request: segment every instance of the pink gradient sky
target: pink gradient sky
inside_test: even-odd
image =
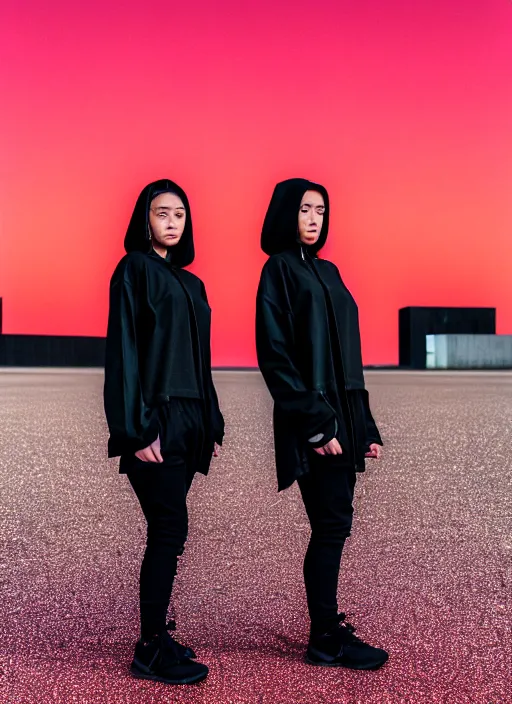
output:
[[[328,187],[333,205],[332,228],[325,254],[337,263],[360,308],[365,363],[397,362],[397,309],[406,305],[469,305],[498,307],[498,332],[512,333],[512,197],[512,3],[508,0],[383,1],[379,0],[296,2],[190,2],[174,9],[169,2],[106,4],[95,0],[79,8],[68,3],[7,0],[0,11],[1,148],[0,181],[0,294],[4,302],[4,333],[104,335],[106,326],[109,276],[122,253],[122,239],[135,198],[147,181],[169,176],[185,188],[192,202],[198,255],[193,270],[204,278],[214,312],[213,360],[216,365],[254,365],[254,298],[263,257],[259,249],[259,229],[275,182],[298,174],[316,180]]]

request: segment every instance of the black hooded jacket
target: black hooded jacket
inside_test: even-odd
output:
[[[106,350],[104,404],[110,435],[108,450],[109,457],[132,454],[150,445],[159,435],[158,407],[174,397],[200,399],[204,403],[206,431],[205,454],[198,471],[207,472],[213,442],[222,443],[224,426],[211,373],[210,332],[211,313],[203,282],[195,275],[183,269],[194,260],[193,230],[189,203],[186,194],[178,185],[168,180],[160,180],[147,186],[139,196],[125,237],[126,254],[116,268],[110,283],[110,300]],[[180,197],[186,209],[186,221],[183,234],[178,244],[169,248],[166,260],[152,249],[149,227],[149,207],[154,198],[165,192],[172,192]]]
[[[264,222],[261,240],[262,249],[270,256],[263,268],[257,295],[256,334],[258,363],[274,402],[274,427],[278,489],[285,489],[309,470],[309,458],[312,452],[310,440],[318,435],[323,445],[336,436],[343,449],[343,462],[348,462],[359,471],[364,471],[364,455],[371,443],[383,444],[370,410],[368,396],[364,382],[357,306],[334,264],[316,256],[327,240],[329,221],[329,198],[325,187],[303,179],[291,179],[276,185]],[[303,194],[309,190],[320,192],[324,198],[325,210],[322,228],[318,241],[312,246],[301,245],[298,234],[298,215]]]

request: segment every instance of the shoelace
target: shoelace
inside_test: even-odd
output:
[[[349,636],[348,640],[360,642],[362,641],[355,635],[356,628],[350,623],[346,621],[346,614],[342,612],[342,613],[338,614],[338,619],[339,627],[343,629],[348,632]]]

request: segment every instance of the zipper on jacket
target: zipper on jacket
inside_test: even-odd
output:
[[[336,334],[338,350],[341,364],[341,371],[343,382],[343,395],[347,412],[350,435],[352,443],[352,450],[354,465],[357,466],[357,452],[353,418],[347,394],[343,355],[336,319],[334,313],[334,307],[327,287],[322,280],[320,275],[316,268],[315,264],[311,257],[307,257],[310,261],[308,262],[304,254],[302,246],[301,247],[302,256],[306,264],[308,264],[313,271],[321,286],[332,310],[333,323]],[[332,409],[332,405],[327,400],[323,392],[322,395]],[[331,342],[331,350],[332,348],[332,340]],[[342,411],[343,409],[343,401],[342,403]]]
[[[171,274],[174,275],[182,288],[186,297],[194,327],[197,347],[198,361],[199,371],[198,369],[200,387],[202,392],[205,418],[209,418],[211,402],[209,386],[205,382],[203,360],[199,330],[197,319],[192,299],[177,271],[171,268]]]

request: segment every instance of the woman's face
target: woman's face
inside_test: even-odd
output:
[[[153,249],[164,257],[168,247],[175,246],[180,240],[183,234],[186,220],[186,212],[185,207],[181,199],[175,193],[163,193],[153,199],[150,206],[149,217],[149,223],[151,232]]]
[[[313,245],[318,241],[321,232],[325,210],[325,205],[323,196],[318,191],[306,191],[302,199],[298,216],[298,229],[300,241],[306,245]]]

